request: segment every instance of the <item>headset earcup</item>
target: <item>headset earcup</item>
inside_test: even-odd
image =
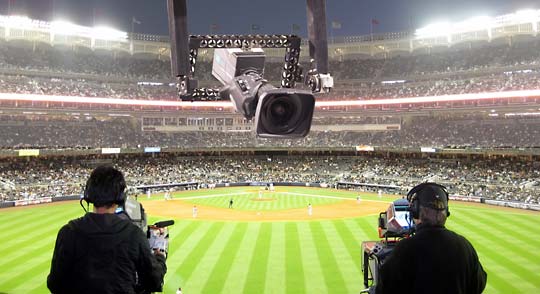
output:
[[[413,213],[413,218],[418,219],[420,218],[420,208],[419,201],[418,199],[414,199],[413,204],[413,210],[412,215]]]
[[[410,204],[409,208],[410,214],[413,219],[418,219],[419,215],[419,208],[418,199],[417,199],[414,194],[411,198],[410,196]]]
[[[445,193],[446,195],[446,216],[448,217],[450,216],[449,205],[449,194],[445,187],[441,185],[442,186],[440,186]]]
[[[116,201],[115,203],[119,205],[119,206],[124,204],[126,200],[126,195],[125,191],[122,191],[119,196],[119,197]]]
[[[420,212],[420,205],[419,200],[416,196],[416,194],[428,186],[433,186],[438,187],[443,190],[446,197],[446,213],[447,217],[450,216],[449,205],[448,207],[449,198],[449,194],[445,186],[435,183],[425,182],[427,183],[422,183],[414,187],[408,192],[407,196],[407,200],[409,200],[410,206],[410,212],[412,217],[418,219]]]
[[[88,180],[85,186],[83,197],[83,201],[84,200],[88,203],[93,202],[93,199],[91,199],[91,196],[88,191]]]

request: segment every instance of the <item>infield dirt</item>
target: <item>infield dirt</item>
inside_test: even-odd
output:
[[[344,200],[335,204],[313,206],[313,213],[309,217],[307,208],[301,208],[284,210],[268,211],[254,211],[212,207],[208,206],[197,205],[197,217],[193,217],[193,204],[183,200],[177,199],[166,201],[149,201],[144,204],[145,210],[150,215],[177,218],[211,220],[236,221],[283,221],[316,220],[347,218],[351,218],[369,215],[375,215],[388,208],[388,203],[376,201],[363,200],[359,204],[354,200]]]

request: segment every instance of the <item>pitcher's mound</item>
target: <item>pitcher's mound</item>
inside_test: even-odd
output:
[[[252,198],[249,200],[253,201],[266,202],[270,201],[274,201],[277,199],[273,198]]]

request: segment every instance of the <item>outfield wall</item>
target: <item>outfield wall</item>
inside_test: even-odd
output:
[[[55,202],[65,201],[72,200],[78,200],[82,197],[79,195],[70,195],[68,196],[49,197],[45,197],[34,199],[30,199],[10,201],[0,202],[0,209],[3,208],[8,208],[12,207],[25,206],[43,204]]]

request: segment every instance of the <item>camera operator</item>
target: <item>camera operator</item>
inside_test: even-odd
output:
[[[125,202],[126,198],[125,191],[126,185],[122,172],[110,166],[100,166],[93,171],[87,181],[83,199],[89,203],[93,203],[93,212],[87,213],[82,217],[68,222],[58,233],[47,284],[52,293],[148,293],[160,290],[166,270],[165,257],[158,251],[151,252],[147,238],[141,229],[128,220],[122,218],[115,214],[117,207]]]
[[[487,276],[478,258],[476,251],[467,239],[445,228],[445,222],[449,215],[448,204],[448,193],[443,186],[433,183],[422,183],[411,190],[407,196],[410,204],[410,212],[416,226],[416,232],[414,236],[400,241],[382,266],[379,273],[379,279],[375,293],[450,293],[454,294],[463,293],[481,293],[485,288]]]

